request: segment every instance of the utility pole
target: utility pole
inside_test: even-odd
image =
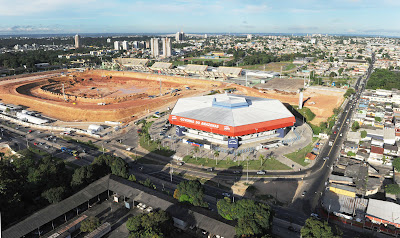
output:
[[[162,85],[161,76],[160,79],[160,96],[162,96]]]
[[[248,86],[247,73],[247,71],[245,71],[246,79],[246,88]]]
[[[248,160],[248,156],[247,159],[247,180],[246,178],[248,184],[248,177],[249,169]]]
[[[171,165],[170,169],[171,167],[170,174],[170,181],[172,182],[173,181],[172,177],[173,171],[172,163]]]
[[[28,140],[27,135],[26,133],[26,140],[27,148],[29,148]]]

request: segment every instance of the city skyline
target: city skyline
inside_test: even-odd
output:
[[[25,34],[97,33],[172,33],[182,30],[189,33],[308,33],[367,35],[400,36],[400,28],[394,24],[400,19],[396,14],[400,9],[400,2],[389,0],[382,1],[362,0],[337,0],[325,2],[311,0],[293,1],[270,1],[254,0],[244,3],[237,0],[204,1],[196,0],[174,0],[167,3],[157,0],[152,2],[136,1],[130,2],[123,0],[115,2],[106,2],[102,0],[92,0],[84,2],[74,0],[70,1],[62,0],[50,1],[46,0],[26,2],[19,0],[13,2],[0,0],[1,5],[0,14],[0,35]]]

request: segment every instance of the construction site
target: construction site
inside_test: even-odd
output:
[[[173,106],[179,98],[206,95],[213,91],[223,93],[225,89],[235,88],[235,93],[250,96],[277,99],[284,103],[297,105],[299,96],[296,90],[281,89],[282,84],[289,88],[297,87],[298,83],[290,87],[293,82],[285,79],[274,79],[273,83],[266,88],[251,88],[232,83],[221,81],[207,80],[181,76],[170,76],[141,72],[98,70],[86,69],[81,72],[75,70],[63,73],[29,76],[24,78],[10,79],[0,81],[0,98],[4,103],[25,106],[31,110],[37,111],[51,118],[64,121],[97,122],[112,121],[127,122],[138,118],[152,112]],[[343,92],[307,88],[304,92],[305,106],[310,108],[316,115],[314,123],[325,121],[332,113],[333,109],[341,105],[343,101]]]

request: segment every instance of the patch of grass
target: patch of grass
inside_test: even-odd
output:
[[[313,143],[311,143],[302,149],[295,152],[289,153],[291,154],[286,154],[285,156],[295,162],[303,166],[307,166],[309,164],[305,162],[305,158],[306,154],[312,151],[313,147]]]
[[[30,151],[38,155],[45,156],[50,156],[50,154],[43,150],[39,150],[41,149],[35,146],[31,146],[30,144],[29,149]]]
[[[191,156],[185,156],[182,160],[186,163],[194,164],[198,165],[202,165],[206,167],[210,167],[232,169],[243,171],[247,169],[247,161],[245,160],[243,161],[241,157],[238,157],[236,163],[231,159],[218,160],[218,164],[216,166],[216,162],[214,159],[206,158],[195,158]],[[249,170],[291,170],[290,167],[280,162],[274,158],[268,158],[263,160],[262,166],[260,160],[249,160],[248,162]]]
[[[151,126],[153,122],[144,122],[142,128],[142,133],[141,131],[140,136],[139,140],[140,146],[149,151],[157,154],[169,157],[176,153],[175,152],[171,150],[167,147],[162,147],[160,141],[154,141],[150,140],[150,135],[148,134],[148,130],[150,126]]]
[[[286,65],[284,69],[286,71],[288,71],[293,69],[297,66],[292,63],[290,63]]]
[[[316,115],[309,109],[310,108],[304,107],[301,109],[298,108],[298,105],[294,105],[293,107],[304,117],[305,117],[306,121],[312,121],[315,117]]]

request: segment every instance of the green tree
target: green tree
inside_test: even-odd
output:
[[[400,194],[400,186],[397,184],[389,184],[385,186],[385,192],[390,194],[394,194],[395,195]]]
[[[392,165],[393,163],[394,170],[398,172],[400,172],[400,157],[398,157],[394,159]]]
[[[91,232],[95,230],[96,228],[100,226],[100,223],[99,218],[91,216],[92,217],[89,217],[81,223],[81,227],[80,228],[81,232]]]
[[[218,200],[217,205],[218,213],[224,218],[228,220],[232,220],[234,219],[233,215],[233,211],[234,207],[232,205],[231,199],[227,197],[223,198],[225,199]]]
[[[135,175],[131,174],[130,176],[129,174],[128,180],[131,181],[136,182],[136,178]]]
[[[244,199],[237,201],[239,202],[232,203],[229,198],[224,198],[217,202],[218,213],[226,219],[231,220],[238,219],[238,225],[235,227],[237,236],[253,236],[257,235],[265,234],[269,232],[272,226],[272,217],[273,215],[269,206],[265,204],[256,202],[252,200],[248,199]]]
[[[339,236],[337,236],[333,233],[331,228],[328,224],[327,222],[323,222],[318,220],[311,217],[307,219],[305,224],[301,229],[300,233],[303,238],[339,238]]]
[[[111,166],[111,170],[112,174],[125,178],[128,178],[129,173],[128,172],[128,166],[126,162],[121,158],[117,157],[115,157],[112,162],[110,168]]]
[[[361,138],[365,138],[367,136],[367,132],[364,130],[362,131],[361,132]]]
[[[176,194],[176,198],[181,202],[187,202],[195,206],[198,206],[207,207],[207,203],[203,200],[204,198],[204,188],[202,184],[197,180],[186,180],[179,183],[175,192]]]
[[[348,88],[345,94],[344,95],[345,98],[347,98],[356,92],[355,91],[353,88]]]
[[[382,120],[382,118],[380,117],[375,117],[375,121],[377,122],[381,122]]]
[[[63,187],[57,187],[55,188],[51,188],[47,190],[42,193],[42,197],[48,200],[49,203],[57,203],[61,201],[64,197],[65,192],[65,188]]]
[[[173,222],[171,216],[166,212],[162,210],[161,210],[147,214],[143,214],[129,218],[126,224],[127,228],[131,233],[129,237],[141,237],[145,238],[164,237],[164,234],[170,234],[173,226]]]
[[[339,76],[341,76],[344,70],[344,68],[341,68],[338,70]]]
[[[360,127],[359,123],[356,121],[354,121],[351,128],[353,132],[357,131]]]
[[[142,217],[147,215],[143,214],[142,214],[140,215],[134,216],[129,218],[127,221],[126,226],[129,231],[133,232],[140,231],[138,230],[142,229]]]

